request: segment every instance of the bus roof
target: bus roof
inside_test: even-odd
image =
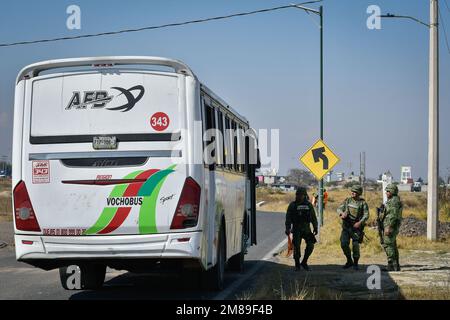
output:
[[[17,78],[17,83],[24,79],[29,79],[38,76],[41,72],[53,69],[76,67],[110,67],[120,65],[148,65],[163,66],[173,68],[176,73],[191,76],[198,80],[193,71],[184,63],[178,60],[163,57],[143,56],[105,56],[101,57],[91,57],[75,58],[51,60],[44,61],[29,65],[21,70]],[[231,113],[239,119],[247,124],[249,124],[248,120],[237,112],[227,103],[218,96],[204,84],[201,84],[201,88],[212,98],[218,102]]]
[[[76,67],[109,67],[119,65],[148,65],[163,66],[173,68],[176,73],[187,75],[196,78],[196,76],[188,66],[182,62],[178,60],[160,57],[142,56],[106,56],[104,57],[92,57],[76,58],[52,60],[44,61],[29,65],[21,70],[17,78],[17,83],[24,79],[27,79],[38,76],[40,72],[53,69]]]

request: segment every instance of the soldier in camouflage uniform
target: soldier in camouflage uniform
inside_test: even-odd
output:
[[[356,270],[358,270],[358,263],[360,256],[360,242],[362,242],[364,224],[369,219],[369,210],[366,201],[361,196],[363,191],[361,186],[358,185],[351,188],[351,197],[345,199],[343,203],[338,207],[337,212],[342,220],[342,230],[340,240],[342,249],[347,261],[343,268],[346,269],[352,267]],[[352,240],[352,251],[350,248],[350,240]],[[353,250],[353,260],[352,257],[352,252]]]
[[[403,206],[398,194],[398,187],[393,184],[389,184],[385,189],[388,200],[387,200],[386,204],[381,206],[381,213],[379,218],[382,223],[383,229],[384,229],[383,234],[382,244],[387,256],[388,262],[387,271],[400,271],[399,256],[396,240],[400,228],[402,217],[402,210]]]
[[[317,236],[318,224],[314,208],[308,199],[307,193],[305,188],[299,187],[296,192],[296,200],[290,203],[287,210],[285,224],[286,230],[285,232],[288,237],[291,232],[293,233],[293,244],[294,250],[295,270],[299,271],[301,265],[305,270],[309,271],[310,269],[307,263],[309,256],[312,254],[316,240],[315,235]],[[301,255],[300,246],[302,238],[306,241],[306,246],[303,259],[301,263],[300,262]],[[313,226],[313,232],[311,232],[310,225],[311,223]]]

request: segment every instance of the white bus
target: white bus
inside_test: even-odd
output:
[[[59,268],[62,287],[72,289],[67,282],[72,275],[70,266],[77,266],[82,289],[100,288],[104,282],[106,267],[134,272],[172,269],[198,272],[210,289],[222,290],[225,267],[242,271],[245,248],[256,243],[255,171],[258,166],[256,135],[250,130],[249,122],[202,84],[188,67],[180,61],[155,57],[98,57],[46,61],[25,67],[18,76],[16,84],[13,144],[13,197],[16,259],[46,270]],[[203,134],[214,132],[209,139],[202,139]]]

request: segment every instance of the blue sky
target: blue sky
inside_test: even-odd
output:
[[[285,10],[208,23],[114,36],[7,48],[0,48],[0,155],[11,152],[14,81],[19,70],[25,65],[46,59],[104,55],[141,55],[164,56],[182,60],[188,64],[203,82],[248,118],[255,128],[280,128],[280,169],[283,174],[290,168],[303,168],[298,159],[319,137],[319,31],[316,18],[296,9]],[[380,6],[383,12],[411,15],[425,21],[429,21],[429,0],[325,0],[325,140],[341,159],[335,171],[359,171],[359,152],[366,151],[368,177],[375,177],[389,169],[398,180],[401,165],[412,165],[413,176],[427,178],[428,86],[428,29],[413,22],[398,20],[383,20],[381,30],[370,30],[366,28],[367,7],[372,4]],[[0,39],[2,43],[51,37],[69,36],[176,22],[287,4],[291,1],[232,0],[224,1],[52,1],[11,1],[3,3],[0,13]],[[441,31],[441,50],[440,161],[441,175],[446,176],[450,173],[450,126],[445,125],[450,118],[450,78],[449,73],[450,57]],[[66,27],[66,8],[72,4],[80,5],[82,14],[82,30],[69,31]],[[444,21],[450,33],[450,11],[442,0],[441,10]]]

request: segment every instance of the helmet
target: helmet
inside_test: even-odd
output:
[[[385,189],[386,192],[389,192],[393,194],[393,195],[397,195],[398,193],[398,187],[394,184],[389,184]]]
[[[359,185],[355,185],[351,187],[351,192],[354,192],[358,194],[358,195],[362,195],[363,191],[362,187]]]
[[[296,191],[296,195],[298,195],[302,194],[306,196],[307,195],[307,191],[305,187],[298,187]]]

